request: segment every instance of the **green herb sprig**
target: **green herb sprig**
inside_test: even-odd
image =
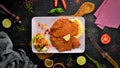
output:
[[[17,25],[16,25],[12,28],[16,31],[21,32],[25,30],[24,27]]]
[[[96,68],[106,68],[105,64],[102,64],[88,55],[86,53],[86,55],[90,60],[91,61],[98,67]]]
[[[72,56],[70,54],[67,59],[68,62],[72,62],[73,60]]]
[[[29,12],[33,13],[33,9],[32,5],[28,2],[27,4],[26,2],[26,8]]]

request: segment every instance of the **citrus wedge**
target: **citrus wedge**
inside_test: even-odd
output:
[[[70,39],[70,34],[68,34],[63,37],[63,38],[65,41],[69,41]]]
[[[79,56],[77,59],[78,66],[79,65],[84,65],[86,62],[86,58],[83,56]]]
[[[3,20],[2,23],[3,27],[6,28],[10,28],[12,23],[10,20],[11,19],[7,19],[7,18]]]
[[[45,59],[44,63],[46,67],[52,67],[54,63],[53,60],[47,59]]]

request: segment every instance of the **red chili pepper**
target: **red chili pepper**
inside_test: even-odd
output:
[[[58,5],[58,0],[54,0],[54,6],[57,7]]]
[[[67,9],[67,5],[65,0],[61,0],[62,2],[62,4],[65,10]]]

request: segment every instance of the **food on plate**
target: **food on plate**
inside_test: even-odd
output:
[[[51,67],[53,66],[54,62],[53,60],[49,59],[45,59],[44,63],[46,67],[50,68]]]
[[[72,21],[67,18],[59,18],[58,21],[57,19],[51,28],[50,31],[50,39],[52,43],[52,44],[59,52],[66,51],[70,50],[74,48],[78,48],[80,45],[80,41],[79,43],[78,36],[76,39],[75,35],[76,37],[79,33],[79,24],[75,22],[79,22],[77,21]]]
[[[48,50],[49,46],[49,43],[47,39],[46,41],[45,35],[41,33],[37,33],[32,39],[32,43],[34,47],[35,47],[37,51],[42,52],[46,52]]]
[[[79,38],[80,36],[81,38],[82,32],[83,34],[83,29],[82,22],[76,18],[72,19],[70,19],[71,21],[77,24],[78,24],[78,34],[73,37]]]
[[[78,25],[75,23],[66,18],[61,18],[57,20],[53,25],[50,30],[50,34],[56,37],[62,37],[68,34],[71,34],[69,35],[74,36],[78,34]]]
[[[46,29],[47,24],[43,24],[39,22],[37,24],[42,30],[46,30],[47,28]]]
[[[77,59],[77,63],[80,65],[84,65],[86,62],[86,58],[83,56],[79,56]]]
[[[63,38],[66,42],[67,41],[70,39],[70,34],[65,35]]]
[[[6,28],[10,28],[12,23],[10,20],[11,19],[7,19],[7,18],[3,20],[2,23],[3,27]]]
[[[109,44],[111,40],[111,38],[109,34],[103,34],[101,37],[101,43],[104,44]]]

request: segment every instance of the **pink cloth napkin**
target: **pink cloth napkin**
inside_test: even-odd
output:
[[[94,15],[95,15],[97,19],[96,19],[95,23],[99,28],[104,29],[105,25],[106,27],[117,28],[118,28],[120,24],[120,0],[104,0],[104,1],[95,13]]]

